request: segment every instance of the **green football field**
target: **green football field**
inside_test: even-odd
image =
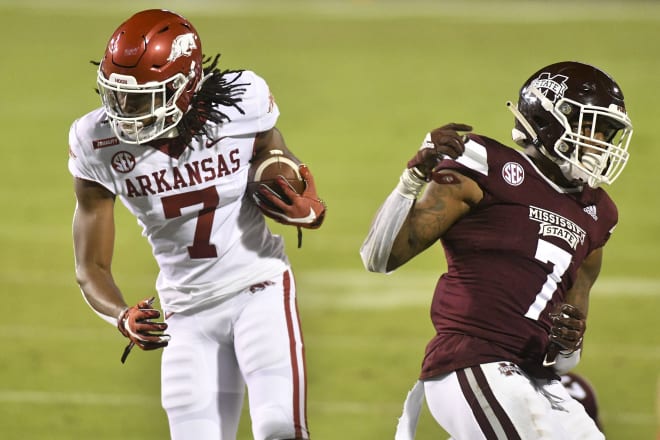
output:
[[[268,80],[282,113],[278,124],[292,150],[309,164],[329,209],[323,229],[304,233],[302,249],[297,249],[295,228],[272,227],[286,238],[298,283],[299,304],[307,348],[309,423],[313,438],[361,440],[392,439],[403,401],[417,376],[426,342],[433,334],[428,311],[434,283],[444,268],[443,252],[437,245],[391,276],[370,274],[363,269],[358,252],[373,215],[428,130],[451,121],[473,124],[475,131],[510,144],[511,116],[504,103],[516,99],[518,88],[536,69],[559,60],[578,60],[594,64],[611,73],[622,87],[635,129],[628,168],[609,191],[618,204],[621,222],[606,249],[603,270],[593,292],[583,362],[577,367],[597,389],[606,434],[612,439],[652,439],[657,435],[660,368],[660,213],[657,178],[660,150],[653,136],[657,135],[660,68],[660,4],[653,2],[562,1],[518,2],[345,0],[340,2],[306,1],[134,1],[0,0],[1,53],[0,58],[0,119],[3,133],[2,208],[0,259],[1,316],[0,393],[0,439],[163,439],[168,437],[167,421],[159,402],[159,353],[135,351],[124,366],[118,361],[126,341],[87,307],[74,281],[70,221],[75,203],[67,167],[67,135],[71,121],[99,105],[92,60],[99,60],[113,28],[132,13],[148,7],[168,7],[188,16],[200,32],[206,55],[222,52],[222,67],[253,69]],[[130,303],[153,293],[157,268],[136,223],[122,206],[117,207],[118,230],[113,272]],[[417,439],[446,439],[425,408],[419,423]],[[252,438],[246,410],[238,438]]]

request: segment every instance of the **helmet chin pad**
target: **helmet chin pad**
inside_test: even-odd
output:
[[[528,145],[528,139],[526,134],[522,131],[517,129],[518,128],[513,128],[512,131],[512,138],[514,142],[518,145],[522,147],[524,147]]]
[[[168,130],[164,129],[165,126],[165,118],[161,117],[146,125],[140,121],[112,121],[112,127],[115,134],[122,142],[133,144],[143,144],[158,137]]]

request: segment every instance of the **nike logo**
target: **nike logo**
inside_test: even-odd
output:
[[[212,147],[223,139],[227,137],[225,136],[224,136],[217,139],[207,139],[205,145],[206,148],[212,148]]]

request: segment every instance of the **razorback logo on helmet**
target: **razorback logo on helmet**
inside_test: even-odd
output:
[[[132,56],[136,55],[139,51],[139,47],[135,47],[133,48],[128,48],[124,49],[124,55],[128,56]]]
[[[192,33],[187,33],[178,36],[173,40],[170,54],[167,59],[167,61],[171,62],[183,56],[191,56],[193,49],[197,48],[195,41],[195,35]]]
[[[530,86],[537,88],[540,92],[554,103],[559,99],[563,97],[565,92],[567,89],[566,81],[569,80],[567,76],[559,74],[553,76],[548,72],[543,72],[536,79],[531,82]]]

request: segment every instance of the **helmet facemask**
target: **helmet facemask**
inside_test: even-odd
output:
[[[566,177],[580,180],[595,188],[602,184],[611,184],[619,175],[625,166],[629,157],[628,148],[632,133],[632,126],[628,116],[613,105],[608,108],[587,105],[583,105],[568,99],[561,99],[555,105],[553,113],[566,129],[553,148],[559,157],[569,163],[568,174],[563,170]],[[562,110],[566,108],[571,105],[574,109],[579,109],[579,115],[574,125],[570,123]]]
[[[632,124],[625,112],[614,104],[605,107],[583,104],[567,98],[560,98],[554,104],[533,85],[528,91],[541,101],[542,108],[550,113],[563,127],[564,132],[550,148],[557,156],[551,159],[557,164],[564,175],[570,181],[581,181],[593,188],[614,182],[624,168],[629,156],[628,148],[632,132]]]
[[[176,102],[188,86],[189,80],[181,72],[163,81],[153,81],[138,85],[134,76],[112,73],[107,80],[99,69],[97,81],[101,98],[115,135],[123,142],[131,144],[141,144],[152,140],[173,129],[184,115]],[[194,76],[194,68],[190,73]]]

